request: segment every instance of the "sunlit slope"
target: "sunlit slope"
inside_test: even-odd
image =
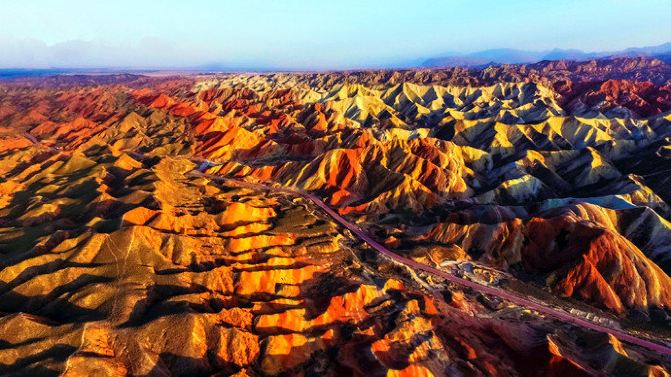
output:
[[[638,60],[631,66],[601,65],[527,67],[528,77],[520,67],[493,67],[480,71],[406,71],[305,74],[247,74],[152,78],[139,77],[62,78],[27,84],[2,86],[0,92],[0,329],[0,370],[5,374],[195,375],[202,374],[276,375],[339,370],[346,374],[403,375],[539,375],[618,374],[613,360],[642,375],[664,374],[659,360],[606,336],[591,336],[525,310],[402,268],[383,259],[305,200],[241,187],[214,177],[290,186],[311,192],[399,254],[442,268],[464,260],[505,271],[507,280],[532,285],[552,298],[568,299],[582,308],[599,308],[620,319],[660,329],[671,324],[671,257],[670,124],[665,102],[664,67]],[[204,177],[193,171],[206,159],[211,163]],[[570,341],[587,336],[587,344]]]
[[[548,371],[567,368],[579,374],[568,359],[557,362],[543,335],[552,328],[539,317],[477,320],[471,314],[490,310],[457,288],[437,297],[423,291],[412,274],[379,259],[360,261],[358,245],[304,200],[223,184],[192,173],[196,165],[183,157],[153,157],[118,151],[96,138],[71,151],[46,150],[42,145],[17,146],[5,160],[9,170],[2,183],[0,243],[4,266],[0,272],[1,372],[12,375],[193,375],[218,373],[248,375],[275,375],[303,370],[342,369],[358,375],[370,370],[393,375],[438,374],[447,369],[470,375],[489,375],[496,369],[512,375],[537,368]],[[531,336],[514,342],[515,350],[490,346],[505,339],[510,325]],[[539,354],[533,369],[517,362],[518,349]]]

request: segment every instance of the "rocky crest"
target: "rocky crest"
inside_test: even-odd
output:
[[[241,185],[241,181],[289,186],[313,193],[399,254],[447,270],[457,263],[475,264],[476,277],[560,305],[566,303],[666,335],[671,305],[671,208],[667,170],[671,170],[669,64],[651,59],[619,59],[589,62],[552,62],[471,70],[461,69],[303,74],[253,74],[176,77],[112,76],[76,76],[19,80],[0,85],[0,373],[4,375],[370,375],[667,375],[668,359],[605,335],[595,334],[410,269],[376,253],[311,202],[295,195]],[[196,168],[205,159],[209,161],[203,174]]]

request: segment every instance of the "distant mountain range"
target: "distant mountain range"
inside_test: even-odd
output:
[[[659,45],[646,47],[630,48],[620,51],[586,52],[575,49],[557,49],[541,51],[533,51],[503,48],[486,50],[467,54],[447,54],[443,56],[430,58],[426,60],[422,63],[422,67],[479,66],[491,64],[517,64],[534,63],[545,60],[586,60],[605,57],[618,56],[634,57],[639,56],[650,56],[662,58],[666,60],[671,59],[671,42]]]

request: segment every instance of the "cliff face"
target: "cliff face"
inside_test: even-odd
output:
[[[238,185],[237,180],[292,186],[315,194],[399,254],[443,268],[456,261],[476,263],[477,269],[496,268],[514,289],[529,285],[545,294],[651,326],[666,326],[671,302],[671,232],[667,170],[671,170],[668,64],[644,59],[585,62],[546,62],[533,65],[492,67],[478,71],[464,69],[303,74],[233,75],[184,77],[76,76],[14,81],[0,87],[0,341],[0,372],[10,375],[302,375],[578,375],[582,373],[618,374],[612,360],[641,375],[665,375],[664,361],[637,348],[591,334],[515,306],[403,267],[377,254],[308,201],[291,195]],[[214,163],[202,175],[196,169],[204,158]],[[586,343],[570,341],[578,336],[590,340]]]

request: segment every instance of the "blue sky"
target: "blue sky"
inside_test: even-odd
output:
[[[107,1],[83,0],[0,0],[0,67],[192,67],[215,65],[242,68],[329,69],[403,65],[448,53],[461,53],[493,48],[513,48],[539,50],[558,48],[574,48],[590,51],[616,50],[628,47],[655,45],[671,41],[671,5],[668,0],[516,0],[336,0],[332,1],[312,0],[212,0],[172,1],[125,0]]]

